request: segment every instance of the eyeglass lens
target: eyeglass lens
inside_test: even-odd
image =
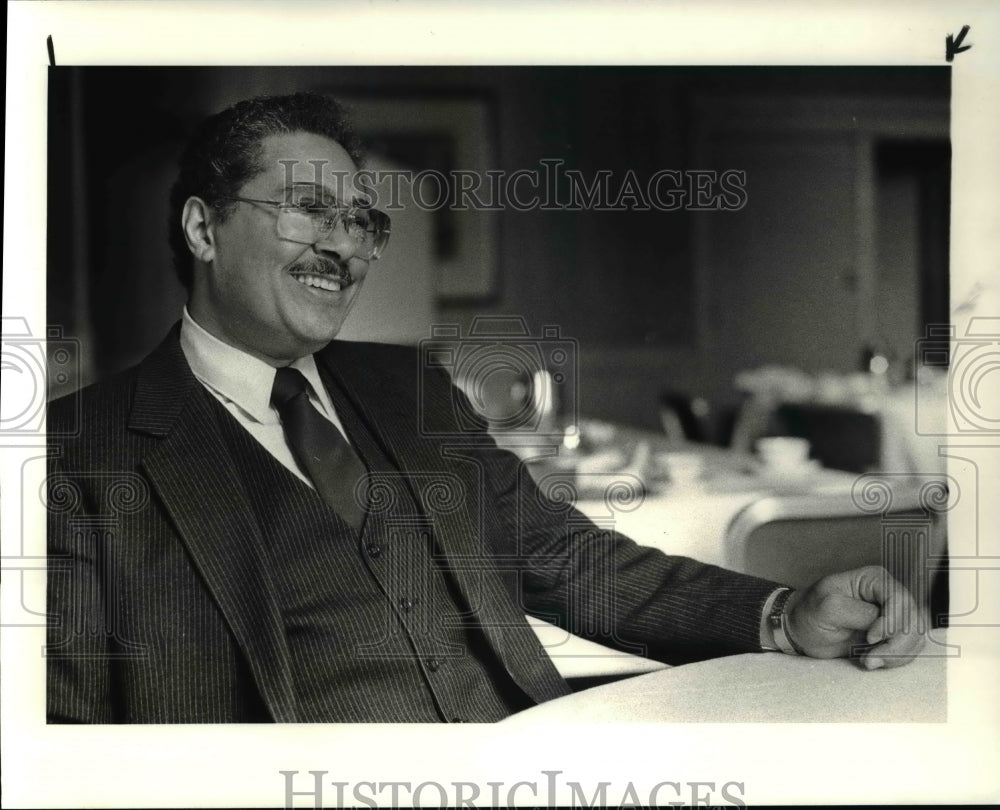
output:
[[[349,209],[330,209],[320,212],[310,212],[291,207],[281,208],[278,220],[279,237],[311,245],[327,236],[339,224],[343,225],[346,232],[358,247],[358,254],[364,259],[377,259],[384,249],[389,237],[389,217],[380,211],[353,208]]]

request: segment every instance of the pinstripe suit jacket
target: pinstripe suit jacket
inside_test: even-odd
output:
[[[260,531],[211,410],[213,404],[186,364],[175,327],[158,349],[133,369],[54,403],[49,408],[49,435],[68,437],[53,442],[49,481],[49,629],[47,699],[50,722],[297,722],[287,644],[260,549]],[[454,415],[455,391],[441,372],[424,373],[413,348],[335,341],[317,354],[317,362],[343,384],[363,420],[398,468],[411,476],[437,476],[462,493],[461,506],[438,511],[432,501],[421,500],[462,594],[475,606],[488,640],[515,682],[538,703],[564,694],[567,688],[524,619],[527,610],[605,643],[673,662],[759,649],[759,615],[774,584],[638,546],[626,538],[597,530],[579,513],[544,499],[513,456],[496,448],[482,429],[459,431]],[[461,433],[460,448],[439,438]]]

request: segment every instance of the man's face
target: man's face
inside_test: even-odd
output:
[[[355,255],[356,245],[340,224],[316,244],[305,244],[278,237],[278,208],[240,201],[224,223],[215,218],[210,226],[214,242],[210,261],[196,268],[196,276],[189,309],[197,322],[217,337],[276,366],[317,351],[336,336],[359,293],[370,264]],[[269,136],[262,141],[261,172],[236,193],[240,197],[289,203],[336,202],[343,206],[352,202],[356,165],[339,143],[318,134],[296,132]]]

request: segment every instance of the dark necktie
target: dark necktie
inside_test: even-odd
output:
[[[366,498],[361,483],[367,474],[366,468],[341,433],[330,421],[323,417],[309,401],[306,378],[296,368],[277,368],[271,398],[272,404],[277,408],[288,443],[296,459],[308,474],[319,493],[337,514],[358,531],[364,519]]]

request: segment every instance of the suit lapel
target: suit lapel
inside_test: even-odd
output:
[[[241,482],[218,428],[209,395],[193,376],[181,350],[177,327],[140,368],[129,427],[162,439],[142,461],[144,469],[246,657],[262,697],[276,722],[295,722],[295,709],[288,651],[276,600],[265,596],[273,590],[263,562],[263,541]]]

